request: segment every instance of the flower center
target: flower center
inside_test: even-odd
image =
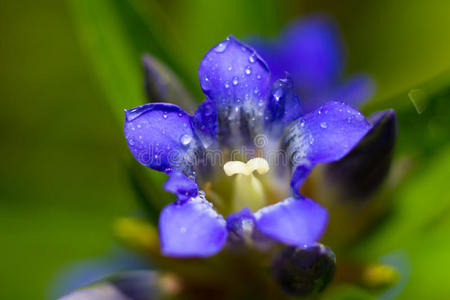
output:
[[[263,186],[260,180],[253,175],[255,171],[261,175],[268,173],[270,169],[267,161],[263,158],[258,157],[250,160],[246,163],[239,161],[228,161],[223,167],[224,171],[227,176],[235,176],[234,180],[232,198],[232,211],[240,211],[243,207],[248,207],[251,211],[255,211],[266,205],[266,198]]]

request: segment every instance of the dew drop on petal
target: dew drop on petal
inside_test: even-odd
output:
[[[283,97],[284,93],[283,89],[279,87],[279,88],[276,89],[273,93],[273,97],[274,97],[276,101],[278,101],[282,98],[280,97]]]
[[[232,83],[235,87],[238,83],[238,78],[237,77],[233,77],[232,82]]]
[[[251,70],[250,66],[247,66],[245,70],[245,74],[248,75],[250,75],[252,71]]]
[[[228,45],[228,42],[222,42],[218,44],[214,49],[215,52],[221,53],[225,51]]]
[[[180,142],[185,146],[189,144],[192,140],[192,136],[188,134],[185,134],[181,136]]]
[[[321,128],[326,129],[328,126],[326,122],[321,122],[320,125]]]
[[[204,78],[203,77],[200,83],[203,90],[209,90],[210,88],[210,84],[209,79],[206,75]]]
[[[255,54],[253,54],[249,56],[249,61],[250,63],[254,63],[256,61],[255,56]]]

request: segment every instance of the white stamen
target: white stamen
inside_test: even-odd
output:
[[[263,185],[252,173],[255,171],[262,175],[268,172],[270,168],[268,162],[263,158],[258,157],[250,160],[246,163],[239,161],[230,161],[226,163],[223,168],[227,176],[231,176],[236,175],[234,179],[234,183],[232,201],[233,210],[238,211],[245,207],[251,208],[249,210],[255,211],[264,206],[266,201]]]
[[[226,163],[223,167],[224,171],[227,176],[232,176],[238,174],[246,175],[246,176],[250,175],[255,171],[262,175],[267,173],[270,169],[268,162],[263,158],[257,157],[250,160],[246,163],[239,161],[230,161]]]

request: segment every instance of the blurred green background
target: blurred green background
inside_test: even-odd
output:
[[[140,55],[149,52],[160,58],[175,70],[200,101],[202,96],[197,81],[197,68],[201,58],[208,49],[231,33],[240,38],[256,32],[274,37],[289,20],[314,12],[326,12],[337,19],[348,47],[348,71],[364,71],[373,75],[379,86],[375,98],[366,108],[365,112],[392,107],[397,109],[400,127],[397,158],[412,167],[396,191],[393,214],[354,254],[363,257],[374,258],[399,249],[407,253],[410,269],[407,281],[399,297],[403,299],[449,299],[448,271],[450,267],[450,193],[447,188],[450,171],[450,75],[450,6],[448,1],[389,0],[371,1],[251,1],[235,0],[219,1],[197,0],[166,1],[136,0],[9,1],[1,0],[0,4],[1,128],[2,135],[0,183],[1,192],[0,209],[0,299],[45,299],[58,271],[75,261],[100,256],[108,252],[114,242],[111,225],[115,217],[128,215],[137,208],[125,171],[124,162],[129,156],[122,134],[122,110],[144,102]],[[420,89],[425,96],[418,100],[427,106],[422,114],[418,114],[407,96],[410,89]]]

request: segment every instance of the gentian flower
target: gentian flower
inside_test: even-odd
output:
[[[280,78],[287,71],[291,74],[295,84],[295,90],[301,98],[304,112],[310,112],[327,101],[335,99],[353,105],[357,105],[367,100],[373,95],[375,88],[374,80],[368,75],[361,73],[353,75],[349,78],[344,78],[345,62],[345,54],[344,45],[336,24],[330,19],[322,15],[313,15],[292,23],[284,29],[278,37],[272,40],[256,36],[248,39],[249,44],[256,49],[268,64],[275,78]]]
[[[199,69],[199,80],[206,99],[191,116],[177,105],[166,103],[150,103],[125,111],[124,133],[131,152],[140,163],[152,169],[166,173],[169,177],[164,186],[165,190],[176,195],[177,199],[162,210],[159,221],[159,235],[163,254],[176,257],[206,257],[216,254],[225,246],[227,239],[231,243],[236,240],[256,244],[259,237],[295,247],[313,244],[320,239],[327,225],[328,214],[324,207],[300,194],[299,188],[316,164],[338,161],[348,153],[370,130],[372,126],[356,108],[339,101],[327,102],[309,113],[303,113],[299,97],[295,94],[293,81],[289,75],[273,81],[267,64],[254,49],[231,36],[210,50],[201,61]]]

